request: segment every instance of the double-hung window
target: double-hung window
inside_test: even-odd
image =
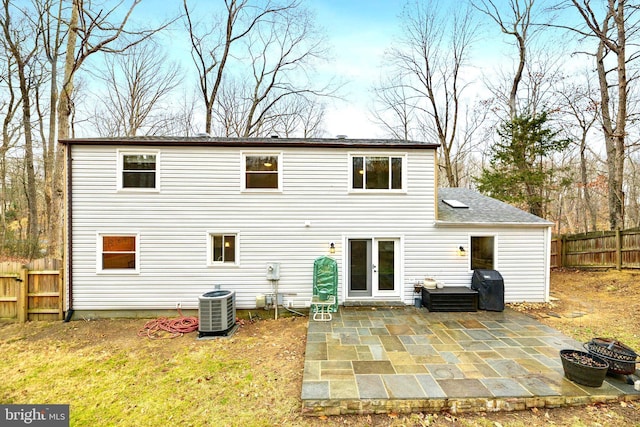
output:
[[[238,264],[238,237],[237,233],[227,233],[209,232],[208,235],[209,240],[208,245],[208,249],[209,265],[223,265],[232,266]]]
[[[281,189],[282,176],[281,175],[281,154],[277,153],[243,153],[243,190],[256,190],[277,191]]]
[[[98,261],[99,271],[106,273],[133,273],[138,272],[139,266],[139,236],[136,234],[99,234],[98,239]]]
[[[118,171],[119,175],[118,179],[119,189],[126,190],[153,191],[159,189],[159,153],[152,151],[137,152],[123,151],[119,151],[119,158]]]
[[[352,182],[351,187],[354,190],[397,190],[399,191],[404,189],[404,182],[405,156],[353,155],[351,158]]]

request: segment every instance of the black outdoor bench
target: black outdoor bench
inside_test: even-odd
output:
[[[422,305],[432,312],[473,312],[478,310],[478,291],[469,288],[464,286],[453,286],[433,289],[422,288]]]

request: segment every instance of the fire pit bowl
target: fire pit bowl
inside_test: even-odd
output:
[[[591,354],[598,356],[606,360],[610,364],[608,373],[625,375],[632,374],[636,371],[636,360],[638,356],[634,350],[622,343],[613,339],[601,338],[594,338],[589,342],[584,344],[585,349]]]
[[[565,375],[568,379],[577,383],[591,387],[601,387],[609,367],[609,363],[604,359],[589,353],[577,350],[566,349],[560,351],[560,355]]]

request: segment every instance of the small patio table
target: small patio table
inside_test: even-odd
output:
[[[335,296],[330,296],[325,300],[321,300],[318,295],[314,295],[311,300],[311,311],[315,308],[315,312],[313,316],[313,320],[318,321],[332,321],[332,315],[330,311],[331,306],[335,304]]]

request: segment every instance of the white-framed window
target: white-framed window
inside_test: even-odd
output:
[[[97,242],[97,257],[96,264],[98,273],[125,274],[137,274],[139,271],[140,258],[139,241],[139,233],[98,233]]]
[[[158,191],[160,188],[160,153],[156,150],[139,150],[135,151],[127,150],[118,150],[118,189],[130,191]]]
[[[239,265],[239,234],[236,232],[229,232],[209,231],[207,234],[208,243],[207,244],[207,249],[208,265],[213,266],[235,266]]]
[[[242,153],[242,189],[248,191],[281,191],[282,187],[282,153],[264,152]]]
[[[368,155],[356,154],[350,155],[350,172],[351,178],[350,189],[353,191],[404,191],[406,187],[406,155],[390,155],[372,154]]]
[[[493,270],[497,269],[497,237],[493,235],[472,235],[470,238],[470,270],[482,269],[487,270]]]

